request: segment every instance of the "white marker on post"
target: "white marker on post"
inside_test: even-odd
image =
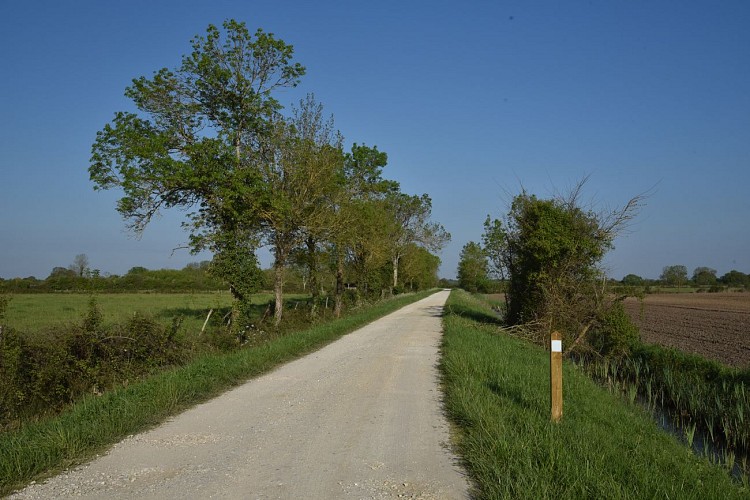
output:
[[[553,331],[551,335],[550,370],[551,406],[551,420],[554,422],[559,422],[562,416],[563,403],[562,384],[562,340],[559,332]]]

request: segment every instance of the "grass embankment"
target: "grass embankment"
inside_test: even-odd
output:
[[[206,400],[278,365],[312,351],[374,320],[431,294],[432,290],[397,297],[356,312],[344,318],[285,335],[259,346],[223,355],[207,355],[183,367],[158,374],[142,382],[108,392],[99,397],[90,396],[54,418],[27,425],[16,431],[0,434],[0,495],[6,494],[35,478],[81,463],[127,435],[146,429],[195,404]]]
[[[661,431],[647,414],[598,386],[567,362],[564,367],[564,418],[558,425],[551,423],[549,417],[549,353],[538,347],[502,333],[498,318],[487,306],[463,292],[451,293],[445,318],[442,368],[448,413],[457,426],[459,452],[476,484],[476,498],[746,498],[750,492],[732,481],[726,471],[696,456],[674,438]]]

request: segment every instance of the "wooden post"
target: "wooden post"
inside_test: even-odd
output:
[[[199,335],[203,333],[211,316],[213,312],[213,308],[212,310],[211,308],[208,314],[200,332]]]
[[[558,423],[562,417],[563,404],[562,381],[562,343],[560,333],[556,331],[551,334],[550,369],[551,405],[551,420]]]

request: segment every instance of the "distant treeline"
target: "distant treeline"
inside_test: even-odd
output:
[[[685,287],[698,292],[718,292],[732,290],[742,291],[750,288],[750,274],[746,274],[736,270],[733,270],[717,278],[715,274],[696,274],[691,278],[686,277],[671,278],[661,277],[657,279],[643,278],[634,274],[628,274],[621,280],[611,279],[607,282],[616,288],[619,286],[639,289],[646,293],[658,293],[664,289],[668,289]],[[488,293],[505,293],[508,289],[508,281],[489,278],[486,272],[478,277],[472,276],[468,278],[464,275],[462,280],[440,280],[439,286],[447,288],[461,288],[471,292]]]
[[[133,267],[124,275],[101,275],[96,270],[79,273],[69,268],[55,267],[46,279],[38,279],[34,277],[6,279],[0,278],[0,293],[38,293],[61,292],[110,292],[108,293],[143,291],[168,292],[203,291],[223,290],[227,288],[226,283],[208,273],[209,261],[189,265],[182,269],[170,269],[150,270],[143,267]]]
[[[98,269],[91,269],[85,266],[54,267],[49,276],[43,280],[33,276],[24,278],[0,279],[0,293],[50,293],[59,292],[82,293],[100,292],[107,293],[130,292],[149,292],[172,293],[229,290],[228,284],[211,273],[211,261],[204,261],[197,263],[191,263],[182,269],[168,269],[150,270],[144,267],[133,267],[125,275],[103,274]],[[415,271],[406,265],[401,271],[406,281],[397,292],[421,290],[436,286],[447,288],[455,286],[455,281],[442,279],[438,282],[436,274],[438,261],[429,269]],[[301,267],[291,267],[285,270],[284,277],[285,290],[290,293],[310,293],[309,278]],[[274,269],[263,269],[261,288],[265,290],[274,290]],[[324,291],[330,291],[335,284],[335,276],[330,272],[321,272],[319,284]],[[379,276],[371,277],[377,284],[386,283],[392,274],[391,268],[382,268]]]
[[[746,288],[750,287],[750,275],[736,270],[732,270],[719,277],[716,270],[708,267],[697,267],[690,278],[687,267],[683,265],[665,266],[661,275],[658,280],[643,278],[634,274],[625,275],[620,283],[627,286],[650,287],[666,286],[671,287],[680,287],[685,286],[714,288],[718,290],[727,287]]]

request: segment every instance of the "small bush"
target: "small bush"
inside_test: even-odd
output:
[[[620,357],[628,354],[640,343],[640,333],[637,327],[632,321],[626,312],[621,302],[616,302],[605,314],[601,320],[601,324],[590,334],[589,341],[590,345],[600,354],[606,357]]]

